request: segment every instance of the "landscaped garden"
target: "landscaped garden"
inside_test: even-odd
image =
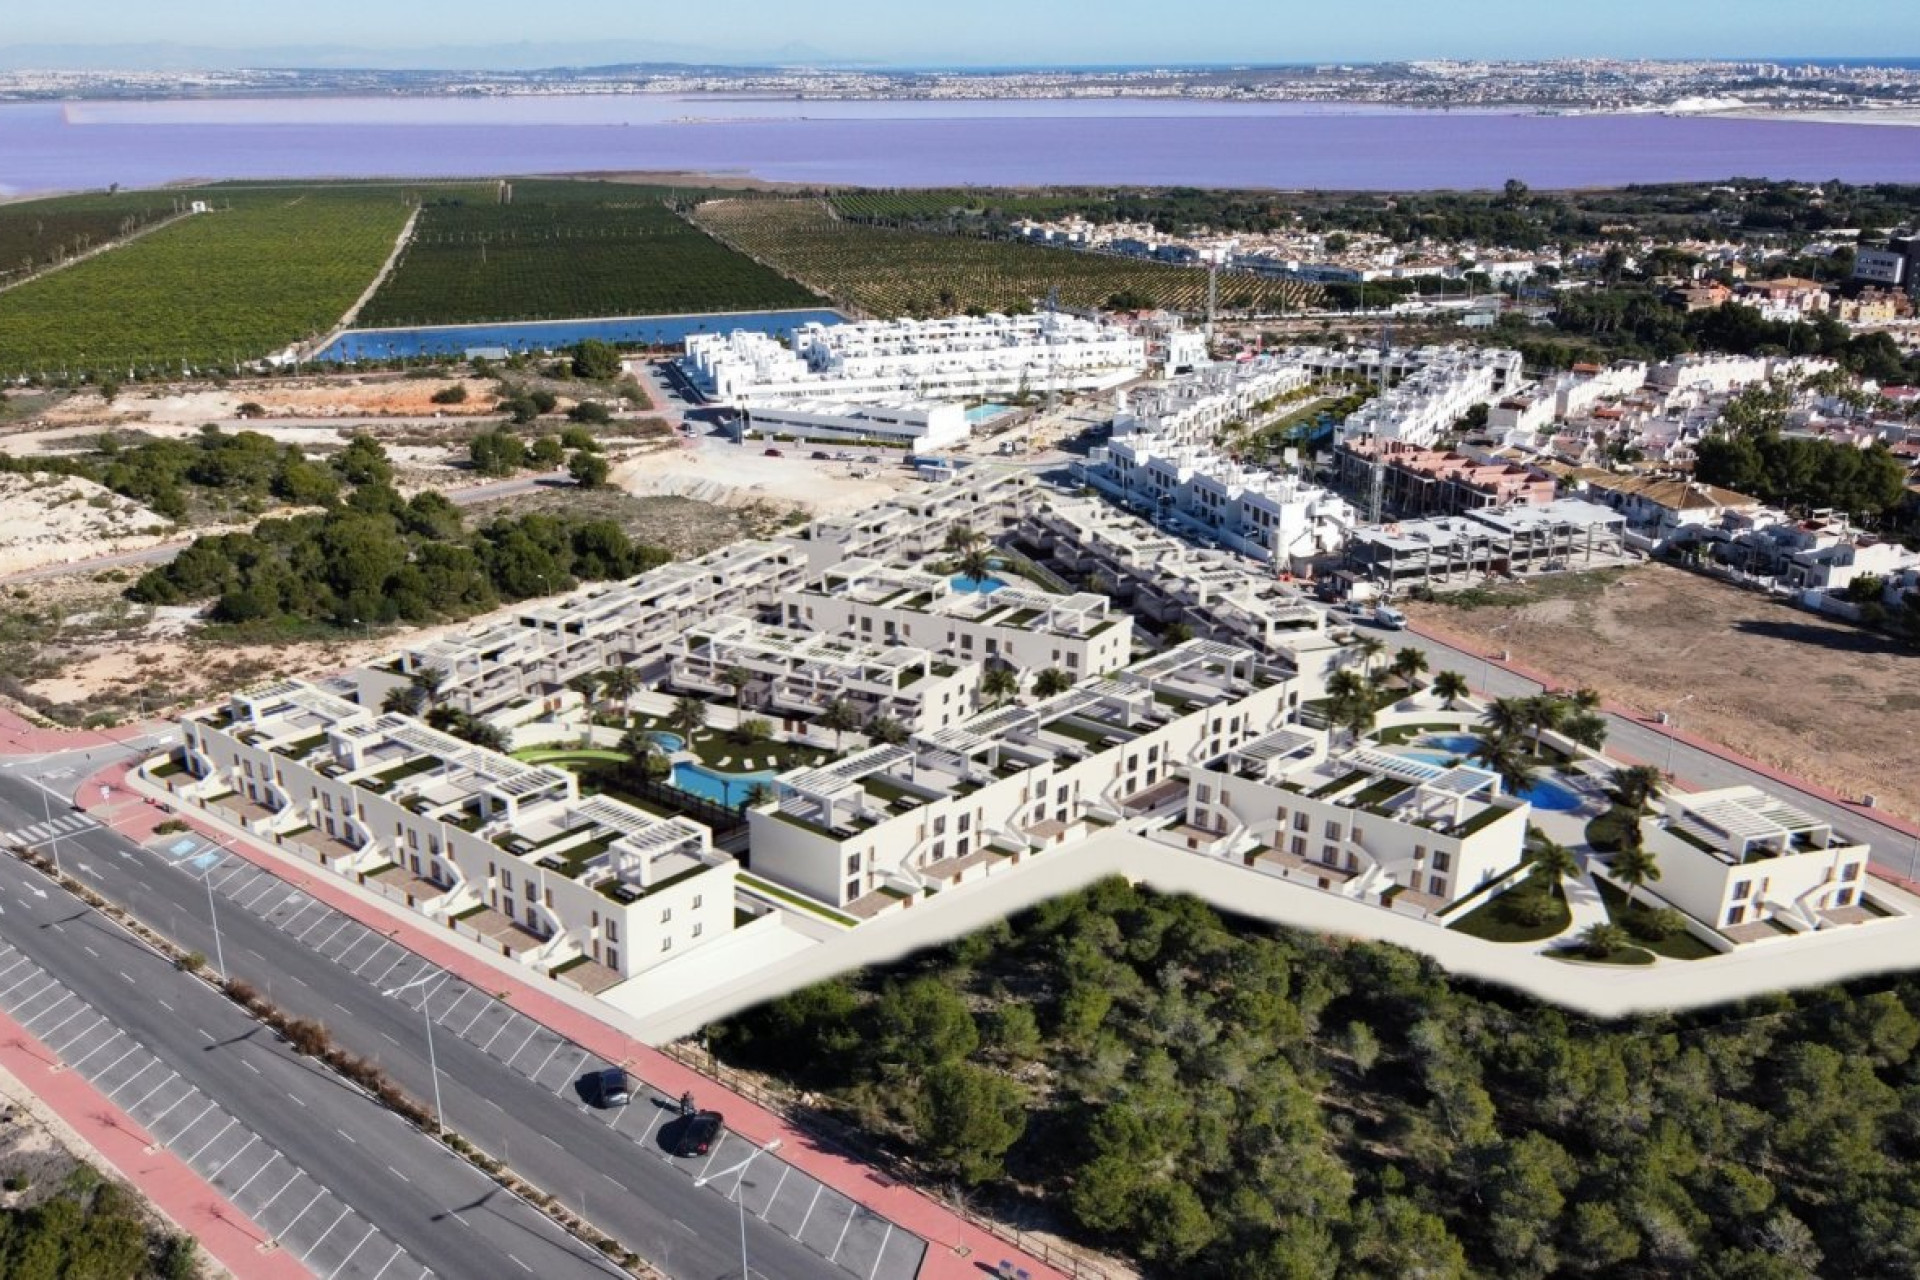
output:
[[[1450,925],[1456,931],[1492,942],[1514,944],[1538,943],[1557,936],[1570,925],[1571,916],[1562,885],[1558,883],[1545,890],[1536,886],[1537,874],[1516,887],[1500,894]]]

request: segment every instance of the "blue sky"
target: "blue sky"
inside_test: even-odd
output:
[[[764,60],[788,52],[863,61],[1023,64],[1179,62],[1240,63],[1452,57],[1645,56],[1920,56],[1920,0],[1607,0],[1368,0],[1346,5],[1310,0],[1181,5],[1158,0],[721,0],[701,5],[644,0],[573,0],[552,8],[517,0],[324,0],[296,5],[258,0],[71,0],[67,4],[11,4],[0,45],[133,45],[149,42],[259,49],[295,46],[419,50],[483,46],[501,63],[514,61],[510,46],[530,44],[529,54],[576,49],[581,60],[627,60],[638,57]]]

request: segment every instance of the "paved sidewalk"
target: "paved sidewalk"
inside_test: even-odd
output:
[[[169,732],[177,726],[168,720],[122,725],[109,730],[53,728],[35,724],[11,708],[0,704],[0,754],[27,756],[112,747],[151,734]]]
[[[514,1009],[566,1036],[607,1061],[626,1064],[640,1079],[669,1098],[690,1090],[704,1102],[717,1092],[729,1095],[723,1105],[729,1127],[757,1144],[780,1140],[779,1157],[929,1243],[919,1280],[980,1280],[1002,1258],[1028,1270],[1034,1280],[1064,1280],[1063,1274],[1024,1254],[914,1188],[894,1181],[873,1167],[827,1145],[815,1135],[790,1125],[785,1119],[499,965],[455,945],[453,936],[401,908],[367,898],[342,879],[243,838],[228,845],[231,851],[293,883],[314,898],[391,937],[428,960],[504,998]],[[146,842],[157,823],[176,817],[217,842],[225,843],[233,833],[190,805],[181,805],[169,816],[128,788],[124,763],[87,778],[78,788],[82,806],[129,839]],[[101,800],[102,785],[112,788],[109,798]]]
[[[153,1203],[175,1226],[196,1238],[203,1250],[242,1280],[309,1280],[311,1273],[285,1250],[264,1248],[267,1235],[181,1160],[161,1146],[77,1072],[67,1070],[47,1048],[6,1015],[0,1013],[0,1064],[81,1137],[97,1156]]]

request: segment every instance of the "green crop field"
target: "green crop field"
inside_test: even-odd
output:
[[[964,235],[876,226],[838,217],[819,199],[724,198],[699,205],[695,219],[723,240],[847,306],[875,316],[929,315],[977,309],[1004,311],[1031,307],[1055,287],[1064,306],[1103,306],[1114,300],[1191,312],[1205,307],[1206,271]],[[1318,294],[1308,286],[1236,274],[1221,274],[1218,301],[1224,309],[1297,310]]]
[[[146,370],[222,367],[262,357],[330,329],[373,280],[404,226],[413,200],[434,195],[432,188],[341,185],[269,188],[210,188],[204,193],[215,206],[106,253],[0,293],[0,375],[92,373],[121,376]]]
[[[614,184],[516,181],[512,203],[450,203],[427,206],[398,266],[356,321],[362,327],[793,308],[819,305],[821,300],[805,288],[721,244],[680,218],[662,202],[663,191]]]
[[[0,206],[0,287],[76,255],[109,243],[171,215],[183,195],[163,192],[136,192],[65,197]]]

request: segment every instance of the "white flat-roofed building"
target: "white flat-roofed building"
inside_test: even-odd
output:
[[[1861,907],[1870,853],[1868,845],[1835,832],[1832,824],[1749,785],[1702,792],[1672,792],[1660,800],[1669,822],[1645,827],[1646,846],[1657,858],[1661,875],[1650,887],[1661,898],[1711,926],[1723,930],[1776,922],[1796,932],[1812,931],[1830,924],[1829,913]]]
[[[1196,639],[1109,675],[1089,677],[1065,693],[1035,704],[1004,706],[900,746],[876,746],[822,767],[792,770],[775,778],[776,801],[748,809],[754,873],[843,909],[884,890],[910,894],[983,878],[1091,833],[1089,818],[1108,823],[1181,806],[1187,789],[1179,771],[1279,727],[1298,702],[1283,670],[1245,649]]]
[[[819,401],[754,399],[738,402],[745,430],[772,437],[857,443],[878,442],[922,452],[965,444],[971,430],[964,408],[958,402],[921,402],[878,404],[839,404]]]
[[[325,869],[351,878],[521,962],[546,972],[595,964],[605,971],[588,987],[612,985],[688,950],[724,937],[734,929],[734,859],[713,849],[707,828],[682,818],[660,818],[605,797],[582,798],[571,772],[494,753],[407,717],[364,709],[295,680],[235,694],[221,711],[182,719],[182,740],[193,793],[252,832]]]
[[[731,404],[757,400],[823,399],[844,402],[886,402],[973,398],[1030,391],[1099,389],[1114,386],[1146,371],[1146,341],[1120,326],[1058,312],[1022,316],[991,316],[806,325],[795,331],[790,349],[763,333],[691,334],[686,340],[683,367],[696,386],[711,399]]]
[[[1418,369],[1350,415],[1340,426],[1341,441],[1365,437],[1425,446],[1440,438],[1474,407],[1496,401],[1518,388],[1522,374],[1518,352],[1459,348],[1421,349],[1429,354]]]
[[[1467,509],[1458,514],[1355,530],[1347,545],[1344,558],[1349,567],[1392,588],[1415,582],[1447,581],[1456,575],[1479,577],[1488,573],[1576,567],[1596,554],[1618,556],[1623,550],[1627,518],[1608,507],[1578,499],[1560,499],[1544,505]]]
[[[913,732],[934,731],[973,715],[982,668],[977,661],[958,665],[924,649],[902,644],[880,646],[822,633],[767,626],[736,615],[722,615],[683,630],[670,652],[669,682],[674,688],[714,696],[737,697],[741,707],[787,718],[816,716],[837,698],[853,703],[864,723],[878,716],[895,720]],[[736,669],[747,681],[736,690],[727,677]]]
[[[1498,775],[1471,765],[1434,763],[1365,744],[1331,755],[1326,732],[1294,725],[1239,746],[1189,772],[1186,827],[1167,835],[1194,851],[1245,859],[1257,870],[1375,904],[1410,895],[1398,906],[1432,913],[1517,865],[1524,855],[1529,804],[1502,791]]]
[[[790,594],[783,605],[786,626],[887,646],[908,645],[931,651],[956,664],[998,661],[1029,675],[1055,667],[1075,678],[1120,667],[1131,660],[1132,618],[1114,608],[1108,596],[1085,592],[1063,595],[1011,586],[980,592],[960,590],[950,578],[857,558],[836,565],[806,590]]]
[[[1234,421],[1249,422],[1258,405],[1304,390],[1314,379],[1306,365],[1286,354],[1263,355],[1249,361],[1207,365],[1169,381],[1133,392],[1126,407],[1115,415],[1111,429],[1114,438],[1151,437],[1163,444],[1213,444],[1221,428]]]

